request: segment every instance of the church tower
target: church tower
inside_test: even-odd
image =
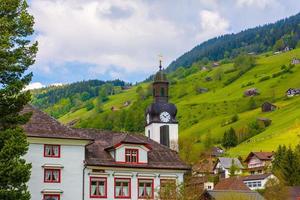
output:
[[[163,70],[161,64],[161,60],[160,62],[159,71],[155,74],[154,78],[153,87],[153,98],[154,102],[150,105],[148,107],[145,114],[146,120],[145,135],[153,140],[170,148],[178,152],[178,123],[176,119],[177,109],[175,105],[168,102],[169,94],[169,83]]]

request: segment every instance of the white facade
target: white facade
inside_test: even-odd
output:
[[[26,161],[32,164],[32,172],[30,180],[28,184],[31,195],[31,200],[42,200],[45,193],[46,194],[60,194],[60,200],[82,200],[105,199],[110,200],[123,198],[115,198],[115,178],[130,179],[130,199],[134,200],[138,200],[138,180],[140,179],[153,181],[153,191],[155,200],[159,193],[160,184],[161,180],[172,180],[179,184],[183,183],[185,170],[142,169],[144,168],[128,168],[106,167],[86,166],[84,165],[85,153],[85,145],[89,142],[82,140],[59,139],[39,138],[28,138],[29,143],[30,143],[28,152],[25,156]],[[134,145],[122,144],[115,148],[113,155],[115,156],[116,162],[125,162],[125,149],[138,149],[139,155],[139,163],[143,164],[148,162],[148,158],[147,153],[149,149],[142,145]],[[91,198],[91,178],[102,177],[106,179],[107,194],[105,198]],[[61,169],[61,181],[58,183],[44,183],[44,169]],[[60,158],[50,158],[44,156],[44,145],[47,144],[60,145]]]
[[[85,146],[88,142],[84,140],[54,139],[44,138],[28,138],[29,144],[30,142],[28,153],[24,157],[28,163],[32,163],[32,170],[31,177],[28,183],[29,190],[31,194],[31,200],[42,200],[44,194],[60,194],[62,199],[68,200],[72,200],[81,199],[83,183],[82,172],[84,164],[85,154]],[[44,172],[45,168],[48,169],[61,169],[61,179],[60,183],[44,183]],[[60,145],[60,157],[56,158],[44,157],[44,144],[51,144]]]
[[[154,194],[154,199],[158,199],[160,184],[161,179],[166,180],[164,179],[172,180],[176,181],[177,184],[181,184],[184,179],[184,171],[169,170],[141,169],[130,169],[114,168],[92,167],[88,167],[85,171],[85,196],[84,200],[93,200],[98,198],[91,198],[90,195],[91,188],[90,187],[90,177],[102,177],[106,178],[107,182],[107,198],[100,198],[110,200],[115,199],[115,179],[117,178],[126,179],[130,179],[130,198],[128,199],[134,200],[138,200],[138,179],[142,179],[153,180],[154,186],[153,184]],[[96,172],[93,172],[93,168]],[[103,172],[97,172],[101,170]],[[116,198],[119,199],[123,198]]]
[[[214,188],[214,183],[212,182],[205,182],[204,185],[204,190],[213,190]]]
[[[169,134],[170,148],[173,150],[178,151],[178,124],[176,123],[169,124],[167,123],[151,123],[145,127],[145,136],[159,143],[161,143],[160,140],[160,127],[166,125],[170,126],[169,127]]]
[[[271,175],[263,179],[257,179],[249,180],[245,180],[243,181],[249,188],[250,189],[252,190],[265,189],[265,186],[268,180],[272,179],[276,179],[277,181],[277,179],[272,173]]]
[[[223,166],[222,166],[220,162],[218,162],[214,170],[215,175],[216,174],[220,173],[224,175],[225,176],[221,178],[229,178],[230,176],[230,168],[226,168]],[[242,174],[242,170],[238,169],[240,170],[235,171],[236,176],[237,175]]]
[[[125,162],[125,150],[128,149],[134,149],[138,150],[138,163],[148,163],[148,158],[147,154],[149,150],[149,149],[143,145],[134,145],[122,144],[113,151],[112,150],[111,154],[114,158],[116,162]]]

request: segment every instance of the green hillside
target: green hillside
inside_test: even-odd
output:
[[[300,65],[290,66],[292,58],[300,58],[300,48],[288,52],[275,55],[268,53],[257,56],[256,65],[240,76],[236,76],[242,71],[234,69],[233,61],[205,71],[200,70],[200,66],[196,64],[186,69],[180,68],[168,75],[171,84],[170,93],[170,101],[178,106],[178,118],[180,125],[180,141],[182,157],[190,161],[197,160],[200,153],[213,144],[220,144],[225,131],[232,127],[236,130],[240,144],[228,150],[228,154],[236,156],[245,156],[250,151],[259,150],[271,151],[276,149],[279,144],[294,145],[300,142],[300,97],[286,98],[285,93],[288,88],[300,88]],[[149,83],[143,83],[113,95],[109,95],[107,100],[101,103],[102,109],[100,113],[96,106],[88,110],[86,106],[68,112],[59,118],[62,123],[73,123],[77,127],[87,127],[127,131],[142,132],[144,125],[144,111],[147,105],[152,101]],[[249,125],[255,123],[257,118],[267,118],[272,120],[272,124],[268,127],[261,129],[254,134],[248,129]],[[276,111],[268,113],[262,113],[259,105],[268,100],[279,107]],[[250,88],[258,88],[260,95],[253,97],[244,97],[244,91]],[[100,97],[98,96],[87,100],[96,105]],[[231,118],[238,114],[238,121],[231,123]],[[62,103],[58,102],[45,110],[49,112],[52,108]],[[130,106],[124,106],[125,101],[130,101]],[[234,82],[228,81],[233,77],[237,77]],[[203,88],[208,88],[208,92],[202,93]],[[115,110],[111,111],[113,106]]]

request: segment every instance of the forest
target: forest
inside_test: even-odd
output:
[[[246,53],[258,54],[272,50],[276,51],[280,51],[287,47],[290,48],[294,48],[297,46],[300,36],[300,13],[296,15],[276,22],[277,23],[268,24],[261,26],[242,31],[236,34],[229,34],[217,37],[200,44],[189,51],[185,53],[174,61],[168,66],[167,71],[173,71],[180,67],[190,67],[193,63],[201,61],[204,65],[209,61],[216,61],[224,59],[228,59],[233,58],[243,52]]]

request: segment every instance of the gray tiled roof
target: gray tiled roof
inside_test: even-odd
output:
[[[94,143],[91,144],[86,147],[86,164],[94,166],[102,166],[134,168],[144,168],[167,169],[190,170],[190,167],[181,160],[177,152],[170,149],[169,148],[154,141],[141,134],[134,134],[120,133],[107,131],[103,131],[95,129],[74,129],[82,134],[86,134],[88,137],[92,137],[94,139]],[[112,157],[107,149],[110,149],[120,143],[145,144],[150,148],[148,155],[148,163],[144,164],[132,164],[116,163]]]
[[[236,158],[229,158],[225,157],[222,157],[218,158],[218,159],[220,163],[224,168],[228,169],[230,168],[232,164],[232,159],[234,163],[234,164],[241,169],[243,168],[243,167],[240,161]]]
[[[23,109],[21,113],[23,114],[26,113],[32,113],[30,120],[23,127],[27,135],[27,136],[34,137],[55,138],[66,138],[71,139],[90,140],[91,138],[86,135],[81,135],[81,134],[62,124],[52,117],[31,105],[26,105]]]
[[[33,137],[50,138],[73,139],[78,139],[91,140],[92,142],[86,146],[86,162],[88,165],[117,167],[136,168],[146,168],[167,169],[190,170],[190,167],[181,160],[177,152],[170,149],[169,148],[154,141],[141,134],[133,134],[121,133],[92,129],[75,129],[67,127],[45,113],[30,105],[26,105],[21,113],[25,113],[32,112],[32,116],[29,122],[23,126],[27,136]],[[110,154],[108,150],[116,145],[121,144],[119,143],[142,144],[150,149],[148,153],[148,164],[129,164],[116,163]]]
[[[244,190],[239,191],[219,190],[215,190],[211,191],[207,191],[210,196],[213,197],[214,200],[231,199],[235,199],[252,200],[264,200],[264,199],[258,192],[254,191],[242,191]]]

